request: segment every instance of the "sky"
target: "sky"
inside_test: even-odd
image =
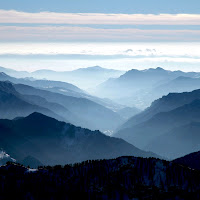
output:
[[[1,9],[10,10],[15,10],[29,12],[38,12],[43,11],[75,13],[134,13],[140,13],[138,14],[144,13],[151,14],[170,13],[174,14],[179,13],[196,13],[194,14],[200,13],[199,6],[199,0],[28,0],[30,1],[24,0],[1,0]]]
[[[91,65],[102,65],[109,68],[122,68],[127,70],[133,68],[143,68],[154,67],[161,65],[166,68],[189,70],[198,70],[200,55],[199,51],[200,35],[200,0],[194,0],[114,0],[28,0],[0,0],[0,65],[20,70],[25,69],[32,71],[37,69],[46,68],[57,70],[70,70],[80,67],[87,67]]]

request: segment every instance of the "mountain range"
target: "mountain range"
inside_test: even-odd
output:
[[[191,91],[195,89],[199,89],[200,73],[192,72],[173,71],[165,70],[159,67],[155,69],[150,68],[146,70],[139,70],[133,69],[120,76],[119,78],[113,78],[106,81],[98,86],[94,90],[93,94],[100,97],[106,97],[111,99],[119,103],[129,106],[135,106],[143,109],[149,106],[151,102],[157,99],[163,97],[161,96],[166,95],[170,92],[182,92]]]
[[[200,107],[200,90],[194,90],[196,91],[181,93],[173,93],[163,97],[153,102],[151,106],[144,111],[135,116],[131,118],[124,124],[123,124],[113,136],[125,139],[125,140],[138,147],[146,150],[150,150],[162,156],[172,159],[183,156],[194,151],[200,150],[199,141]]]
[[[150,173],[149,178],[147,182],[143,182],[146,186],[141,190],[147,192],[146,187],[155,188],[155,185],[148,184],[154,173],[151,167],[163,174],[169,175],[165,169],[181,171],[180,164],[198,169],[198,162],[195,162],[195,158],[198,158],[200,147],[200,88],[200,74],[195,72],[187,73],[179,71],[168,71],[161,68],[141,70],[133,70],[129,71],[117,78],[112,78],[98,86],[95,91],[91,87],[91,92],[95,94],[101,93],[100,97],[95,96],[70,83],[66,82],[50,80],[41,80],[30,77],[26,78],[16,78],[8,75],[3,72],[0,73],[0,144],[1,151],[0,156],[0,164],[5,164],[7,161],[18,162],[26,166],[30,166],[35,167],[47,165],[67,164],[96,159],[109,159],[121,156],[134,156],[147,158],[152,157],[159,157],[174,161],[170,162],[153,159],[143,159],[137,158],[134,162],[138,162],[144,163]],[[94,81],[88,76],[98,77],[94,74],[101,74],[104,69],[97,67],[75,70],[73,76],[84,76],[90,81]],[[151,105],[143,110],[134,107],[135,103],[148,105],[152,101]],[[158,184],[165,185],[170,190],[168,183],[164,179]],[[39,75],[46,74],[46,71],[39,71],[34,73],[40,78]],[[162,187],[156,186],[162,190],[162,195],[167,191]],[[122,171],[128,167],[129,168],[130,163],[122,167]],[[51,76],[58,72],[50,71]],[[128,106],[128,101],[132,102],[132,106]],[[149,162],[155,163],[149,167]],[[13,73],[19,73],[21,72],[10,71]],[[191,160],[191,165],[188,164],[189,160]],[[133,162],[128,157],[128,161]],[[171,169],[171,165],[176,167]],[[110,74],[115,73],[111,70]],[[109,72],[106,69],[104,73]],[[197,153],[189,155],[193,152]],[[158,169],[155,165],[159,165]]]
[[[155,69],[151,68],[146,70],[139,70],[133,69],[127,72],[119,71],[110,69],[106,69],[98,66],[94,66],[96,67],[82,68],[72,71],[58,72],[50,70],[39,70],[31,73],[12,70],[1,67],[0,70],[3,72],[13,76],[18,77],[18,79],[11,77],[4,79],[0,78],[0,80],[8,80],[14,83],[19,83],[29,85],[35,87],[45,88],[47,90],[64,94],[70,96],[86,98],[104,106],[112,109],[116,111],[126,107],[136,107],[142,109],[149,107],[153,101],[169,93],[176,92],[189,92],[196,89],[199,89],[200,78],[200,73],[194,72],[170,71],[159,67]],[[36,80],[46,78],[47,80]],[[47,81],[49,80],[53,80],[55,81]],[[87,92],[83,89],[87,89]]]
[[[73,124],[94,130],[102,130],[100,131],[114,130],[123,122],[123,118],[120,115],[113,111],[101,105],[87,99],[83,98],[78,98],[48,91],[43,89],[40,89],[25,85],[19,84],[15,84],[14,86],[17,92],[18,92],[23,95],[27,96],[28,95],[29,96],[29,100],[38,105],[42,105],[46,107],[48,106],[44,104],[45,103],[41,104],[41,101],[35,100],[30,97],[30,95],[33,96],[39,96],[39,97],[47,100],[52,103],[59,105],[65,108],[65,109],[61,110],[63,109],[58,110],[60,115],[61,115],[67,119],[67,120]],[[56,108],[52,107],[53,110],[56,111]],[[66,108],[69,112],[65,112]]]
[[[151,103],[152,102],[157,99],[163,97],[161,96],[167,95],[170,93],[175,93],[190,92],[197,89],[200,89],[200,79],[199,77],[195,77],[193,78],[184,76],[180,76],[174,79],[158,85],[158,86],[153,87],[151,90],[148,89],[135,93],[136,99],[134,99],[134,102],[138,102],[142,101],[142,104],[146,106],[150,105]]]
[[[154,101],[151,105],[151,106],[146,109],[142,112],[135,116],[131,118],[125,123],[122,126],[122,128],[127,128],[133,125],[139,124],[140,123],[146,121],[158,113],[170,111],[186,104],[188,104],[197,99],[200,99],[200,90],[195,90],[191,92],[175,93],[170,93],[167,95]]]
[[[9,81],[17,84],[18,83],[29,85],[34,87],[47,88],[61,88],[66,90],[70,92],[75,92],[84,93],[83,90],[80,89],[76,86],[66,82],[57,81],[47,80],[41,80],[30,78],[15,78],[10,76],[3,72],[1,72],[0,75],[0,81]]]
[[[139,149],[121,139],[110,137],[105,135],[98,131],[92,131],[78,127],[68,123],[58,121],[39,113],[33,113],[26,117],[17,118],[13,120],[4,119],[0,119],[0,147],[13,158],[18,162],[25,164],[27,159],[30,165],[30,157],[34,162],[36,161],[45,165],[51,165],[73,163],[93,159],[114,158],[125,155],[145,157],[158,157],[157,155],[150,152],[146,152]]]
[[[39,105],[32,104],[25,100],[25,98],[21,94],[16,91],[11,82],[0,82],[0,112],[1,118],[10,119],[12,119],[18,117],[26,116],[32,113],[33,112],[39,112],[55,118],[60,120],[64,120],[65,122],[65,119],[55,113],[47,108],[48,107],[42,107]]]
[[[96,86],[101,83],[107,80],[108,79],[114,77],[112,78],[118,77],[124,73],[126,72],[124,71],[103,68],[99,66],[93,66],[95,67],[82,68],[76,69],[78,70],[68,71],[61,71],[45,70],[47,69],[42,70],[38,70],[33,72],[19,71],[14,70],[1,67],[0,66],[0,71],[12,76],[19,78],[32,77],[38,79],[46,79],[50,80],[67,82],[73,84],[74,84],[83,89],[87,89]]]
[[[125,107],[125,106],[118,104],[114,102],[109,99],[103,98],[104,99],[100,98],[91,95],[85,91],[82,90],[76,86],[66,82],[57,81],[47,80],[43,80],[31,78],[16,78],[8,75],[3,72],[1,72],[0,75],[0,81],[9,81],[16,84],[23,84],[38,88],[47,90],[49,91],[58,93],[63,94],[67,96],[70,96],[79,98],[83,98],[88,99],[102,105],[115,111],[121,109]]]
[[[10,110],[11,108],[9,105],[12,102],[6,101],[0,102],[3,105],[7,103],[8,105],[2,116],[3,118],[8,117],[8,119],[19,116],[26,116],[34,111],[42,113],[60,120],[67,121],[77,125],[81,126],[95,130],[96,129],[103,131],[111,131],[115,130],[118,125],[122,123],[124,119],[117,113],[112,110],[118,110],[124,107],[106,99],[100,99],[87,94],[77,87],[67,83],[56,81],[41,80],[19,79],[9,76],[2,72],[0,75],[1,84],[8,84],[7,80],[15,84],[13,86],[10,83],[7,89],[7,91],[11,86],[12,88],[12,98],[18,97],[16,101],[20,99],[23,100],[23,103],[21,101],[21,107],[16,105],[16,109]],[[25,106],[25,104],[29,104],[30,109],[26,108],[22,109],[23,104]],[[11,92],[9,92],[9,96],[11,99]],[[4,93],[7,92],[4,87]],[[26,109],[25,113],[22,112]],[[71,92],[65,92],[70,90]]]

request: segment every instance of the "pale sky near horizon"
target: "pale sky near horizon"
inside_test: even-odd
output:
[[[103,67],[126,70],[133,68],[137,68],[141,69],[160,66],[169,69],[178,69],[186,71],[200,71],[200,9],[199,11],[200,4],[199,0],[127,0],[100,0],[102,1],[94,0],[37,0],[28,2],[24,0],[0,0],[0,65],[14,69],[31,71],[39,69],[68,70],[84,67],[99,65]]]
[[[161,67],[171,70],[196,71],[200,71],[200,43],[122,43],[57,43],[32,43],[28,42],[24,43],[20,42],[16,43],[1,43],[0,54],[0,66],[1,66],[17,70],[33,71],[41,69],[49,69],[59,71],[64,71],[73,70],[82,67],[89,67],[98,65],[102,67],[123,70],[129,70],[133,68],[138,69],[143,69]]]

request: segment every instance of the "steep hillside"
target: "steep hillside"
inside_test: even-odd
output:
[[[159,144],[158,140],[158,136],[161,136],[171,131],[171,130],[175,132],[174,135],[175,139],[176,137],[176,131],[172,130],[178,127],[186,125],[194,121],[200,122],[200,100],[198,99],[190,103],[191,104],[186,104],[173,110],[166,112],[161,112],[153,116],[153,117],[146,121],[136,125],[131,126],[133,127],[123,129],[119,131],[113,136],[117,137],[122,138],[134,145],[138,146],[140,148],[144,148],[153,140],[155,140],[155,144],[153,145],[152,146],[155,151],[156,146],[158,146],[162,149],[163,147],[163,152],[165,151],[164,148],[167,144],[163,146]],[[174,155],[177,151],[175,145],[173,150],[172,151],[174,150]],[[195,138],[191,137],[192,138],[190,139],[195,141]],[[163,141],[163,144],[166,140],[166,137]],[[176,140],[171,143],[176,143]],[[171,144],[169,147],[169,152],[170,150]],[[190,134],[190,132],[187,133]],[[158,151],[155,152],[158,153]],[[170,142],[170,137],[169,140]],[[178,140],[177,143],[178,145]]]
[[[38,113],[34,113],[26,117],[13,120],[6,120],[0,119],[0,147],[6,150],[5,151],[19,162],[25,163],[24,160],[30,156],[45,165],[51,165],[72,163],[92,159],[115,158],[124,155],[128,155],[146,157],[156,156],[155,154],[143,151],[120,139],[110,137],[105,135],[98,131],[92,131],[61,122],[54,119]]]
[[[200,99],[200,90],[195,90],[191,92],[175,93],[171,93],[153,102],[150,107],[146,109],[142,112],[135,116],[134,116],[131,118],[120,127],[118,128],[121,129],[128,128],[137,124],[139,124],[148,120],[158,113],[163,112],[167,112],[177,108],[186,104],[188,104],[197,99]]]

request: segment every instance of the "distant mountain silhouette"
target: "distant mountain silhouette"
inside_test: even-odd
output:
[[[73,71],[74,72],[80,72],[91,73],[96,72],[94,73],[99,72],[105,72],[106,73],[111,72],[115,72],[119,70],[109,69],[108,69],[98,66],[94,66],[92,67],[84,68],[80,68]]]
[[[109,78],[113,77],[118,77],[124,73],[124,71],[122,71],[110,69],[103,68],[98,66],[93,66],[95,67],[81,68],[76,70],[70,71],[58,72],[46,70],[39,70],[32,73],[30,75],[36,78],[45,78],[53,80],[57,80],[66,81],[76,85],[83,89],[85,89],[93,87],[105,81]]]
[[[35,164],[35,160],[45,165],[49,165],[73,163],[91,159],[113,158],[124,155],[131,155],[145,157],[157,156],[155,154],[143,151],[120,139],[110,137],[105,135],[98,131],[92,131],[61,122],[54,119],[38,113],[34,113],[26,117],[13,120],[0,119],[0,147],[4,149],[10,155],[18,161],[22,161],[22,163],[27,164],[31,163]]]
[[[195,90],[191,92],[175,93],[171,93],[156,100],[152,103],[150,107],[146,109],[142,112],[137,115],[132,117],[119,128],[120,129],[128,128],[132,126],[143,122],[146,121],[151,118],[156,114],[161,112],[165,112],[170,111],[183,105],[188,104],[197,99],[200,99],[200,90]]]
[[[139,91],[139,92],[134,95],[136,95],[136,99],[134,99],[135,102],[138,101],[142,100],[142,103],[147,105],[154,101],[155,100],[162,97],[162,96],[167,95],[170,93],[177,93],[186,92],[190,92],[197,89],[200,89],[200,78],[194,78],[182,76],[180,76],[174,79],[158,85],[149,90]]]
[[[65,107],[57,103],[53,103],[48,101],[44,98],[36,95],[23,95],[23,97],[26,101],[30,103],[41,107],[46,108],[52,111],[63,118],[65,122],[66,121],[74,124],[78,124],[81,123],[81,119],[77,116],[71,112]],[[56,118],[55,116],[54,118]]]
[[[8,68],[7,68],[0,66],[0,72],[6,73],[7,75],[18,78],[22,78],[29,77],[29,72],[23,71],[19,71]]]
[[[0,71],[12,76],[19,78],[32,77],[39,79],[47,79],[57,81],[61,81],[71,83],[76,85],[83,89],[93,87],[103,82],[112,77],[118,77],[124,73],[126,73],[123,71],[103,68],[98,66],[93,66],[95,67],[81,68],[76,70],[70,71],[57,71],[49,70],[43,69],[45,70],[38,70],[31,73],[23,71],[17,71],[1,67],[0,66]],[[22,83],[25,84],[27,83]],[[34,86],[36,85],[31,85]]]
[[[80,98],[84,98],[92,101],[101,105],[114,111],[117,111],[123,108],[124,108],[124,106],[117,103],[109,99],[104,98],[100,98],[91,95],[86,92],[79,92],[73,91],[58,87],[51,87],[49,88],[40,88],[47,90],[51,92],[63,94],[63,95],[75,97]]]
[[[50,102],[53,103],[59,104],[64,107],[69,111],[70,111],[71,115],[69,115],[67,119],[72,123],[80,126],[94,130],[102,130],[100,131],[115,130],[123,121],[123,120],[118,114],[107,108],[101,105],[87,99],[83,98],[79,98],[68,96],[62,95],[64,94],[55,93],[48,91],[35,88],[25,85],[20,84],[16,84],[15,86],[14,84],[15,89],[20,93],[24,95],[31,95],[38,96],[44,98]],[[62,109],[61,112],[62,116],[66,115],[67,114],[68,115],[70,113],[64,113],[64,109],[62,115]],[[40,104],[38,105],[42,105],[44,104]]]
[[[164,92],[164,85],[169,83],[175,79],[179,77],[189,77],[193,78],[200,77],[200,73],[190,72],[188,73],[180,71],[169,71],[158,67],[159,68],[153,69],[152,68],[145,70],[139,70],[133,69],[120,76],[119,78],[113,78],[108,80],[100,85],[94,90],[94,94],[101,97],[106,97],[116,101],[119,103],[131,106],[134,106],[142,108],[149,106],[151,102],[158,98],[162,97],[162,96],[174,91],[175,92],[173,87],[168,86],[168,91]],[[196,86],[190,87],[190,89],[197,89],[197,83],[195,82]],[[178,86],[180,81],[178,78],[177,83],[177,88]],[[190,90],[185,87],[186,91]],[[187,82],[189,80],[184,80]],[[162,84],[163,86],[163,91],[162,88]],[[196,80],[191,79],[194,81]]]
[[[35,87],[46,88],[51,88],[56,87],[71,91],[77,92],[84,93],[83,90],[80,89],[74,85],[73,85],[69,83],[59,81],[43,80],[38,80],[30,78],[15,78],[8,75],[3,72],[1,72],[0,75],[0,81],[9,81],[13,83],[18,84],[16,83],[24,84]]]
[[[168,132],[174,128],[187,124],[193,121],[199,121],[200,123],[200,100],[196,100],[192,102],[192,103],[184,105],[173,110],[168,112],[162,112],[155,115],[150,119],[146,121],[139,124],[133,126],[129,128],[123,129],[116,133],[114,136],[122,138],[137,146],[141,148],[144,148],[151,140],[155,139],[155,143],[157,142],[157,137],[164,134]],[[151,145],[154,149],[156,148],[156,143],[155,145],[155,146]],[[159,145],[159,141],[158,144],[157,145]]]
[[[165,95],[169,93],[176,92],[189,92],[198,89],[200,89],[200,77],[196,78],[181,76],[178,77],[168,82],[160,85],[156,87],[153,91],[155,93],[160,93],[161,96]]]
[[[12,84],[12,83],[5,81],[7,82],[1,82],[0,80],[0,112],[1,118],[12,119],[18,117],[26,116],[32,113],[33,112],[40,112],[46,115],[56,118],[60,120],[66,121],[68,121],[63,118],[52,111],[45,107],[40,106],[30,103],[24,99],[23,95],[22,95],[16,91]]]
[[[199,139],[199,127],[198,123],[200,123],[200,107],[199,90],[196,91],[185,93],[170,94],[154,102],[151,107],[139,114],[129,120],[113,135],[116,137],[122,138],[125,140],[138,147],[143,149],[150,150],[164,157],[168,157],[169,159],[173,159],[195,151],[199,150],[200,147],[198,143]]]
[[[35,111],[43,113],[47,115],[55,118],[59,120],[66,121],[74,124],[80,126],[94,130],[108,131],[112,131],[123,122],[123,118],[115,112],[103,106],[88,99],[68,96],[58,93],[48,91],[44,90],[47,88],[39,89],[26,85],[19,84],[13,85],[7,83],[8,87],[4,89],[6,81],[3,86],[1,81],[0,88],[6,90],[0,96],[2,99],[2,102],[0,102],[0,113],[2,110],[2,118],[6,118],[10,119],[21,116],[26,116]],[[0,73],[0,80],[11,80],[16,82],[21,80],[10,77],[3,73]],[[3,100],[8,92],[10,92],[7,101]],[[112,104],[111,102],[106,103],[106,99],[104,103],[100,103],[107,105]],[[16,104],[14,107],[10,106]],[[12,88],[12,94],[10,91]]]
[[[9,76],[1,71],[0,76],[0,81],[9,81],[16,84],[23,84],[27,85],[41,89],[46,90],[53,92],[59,93],[64,95],[69,96],[88,99],[97,103],[114,111],[122,108],[125,107],[112,101],[108,99],[104,99],[93,96],[75,86],[71,84],[65,82],[46,80],[38,80],[31,78],[26,78],[22,79],[18,78],[19,79]]]

